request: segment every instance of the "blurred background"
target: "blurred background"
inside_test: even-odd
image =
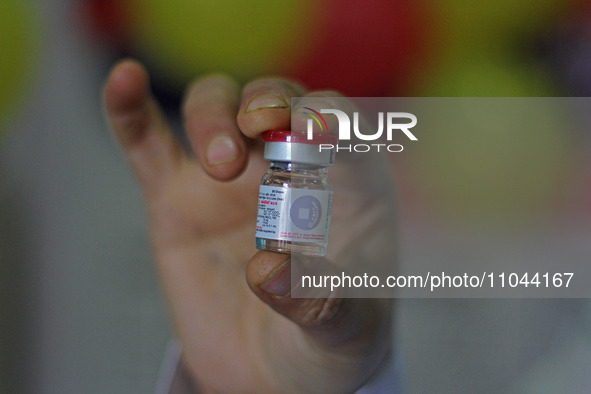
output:
[[[273,74],[293,77],[313,89],[338,89],[348,96],[589,96],[591,92],[591,2],[587,0],[503,0],[468,2],[461,0],[272,1],[166,0],[1,0],[0,5],[0,281],[0,392],[76,393],[81,392],[152,393],[168,340],[174,335],[153,267],[141,192],[103,118],[101,87],[111,65],[120,57],[131,56],[143,60],[151,74],[154,90],[182,139],[178,108],[185,84],[206,72],[226,71],[243,83],[257,76]],[[484,135],[449,134],[421,138],[421,146],[394,157],[400,195],[401,258],[407,259],[468,259],[480,256],[591,259],[591,141],[589,108],[576,108],[577,133],[549,127],[542,136],[527,128],[517,139],[495,129]],[[396,342],[404,363],[404,381],[410,392],[504,391],[531,392],[547,391],[582,392],[591,387],[591,313],[586,300],[401,300]]]

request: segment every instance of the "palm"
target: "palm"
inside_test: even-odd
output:
[[[302,357],[301,348],[291,347],[294,335],[299,335],[297,327],[261,303],[244,282],[243,273],[247,263],[254,251],[254,233],[256,217],[256,203],[259,181],[268,164],[260,158],[260,153],[254,153],[244,174],[232,183],[223,183],[209,178],[196,162],[188,160],[171,180],[157,205],[151,207],[154,237],[165,241],[156,243],[156,252],[162,277],[172,303],[172,307],[181,341],[185,346],[188,363],[204,385],[217,387],[228,382],[215,381],[221,376],[240,373],[241,378],[231,390],[259,387],[263,381],[271,387],[278,383],[267,380],[268,366],[277,365],[277,360],[286,359],[298,366]],[[367,231],[384,233],[384,223],[360,221],[360,217],[384,218],[384,210],[374,205],[375,211],[382,214],[373,216],[366,208],[367,190],[359,188],[359,183],[364,180],[345,166],[335,167],[333,181],[337,190],[341,189],[341,195],[336,194],[333,221],[336,241],[333,255],[343,257],[352,254],[346,249],[356,237],[368,236]],[[276,343],[282,343],[280,348],[285,354],[277,355]],[[391,197],[381,190],[383,200],[391,201]],[[176,239],[170,238],[170,233],[175,234]],[[228,373],[219,373],[222,368]]]

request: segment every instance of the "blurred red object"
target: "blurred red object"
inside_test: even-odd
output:
[[[312,48],[306,57],[292,70],[288,71],[288,75],[303,82],[313,89],[337,88],[348,97],[406,95],[419,70],[419,65],[426,56],[427,28],[431,29],[428,23],[428,15],[421,2],[405,0],[368,0],[361,2],[334,0],[325,0],[323,22]]]
[[[129,33],[129,23],[130,17],[125,0],[87,0],[81,4],[81,13],[86,26],[93,39],[117,50],[125,50],[130,46]]]

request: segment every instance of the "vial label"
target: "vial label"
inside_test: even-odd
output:
[[[298,189],[264,185],[260,187],[256,232],[256,237],[277,240],[304,242],[324,243],[328,242],[329,225],[332,203],[332,192],[323,190]]]

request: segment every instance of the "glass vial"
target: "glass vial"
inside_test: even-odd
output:
[[[281,130],[264,132],[265,149],[264,158],[270,161],[270,168],[262,179],[259,194],[258,210],[256,230],[256,249],[285,253],[300,253],[305,255],[318,256],[326,256],[332,207],[332,185],[328,177],[327,166],[334,164],[334,149],[320,149],[319,142],[295,137],[290,132]]]

